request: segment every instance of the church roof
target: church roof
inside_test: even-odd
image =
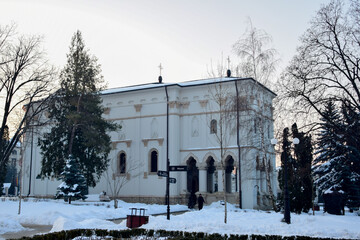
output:
[[[147,89],[160,88],[167,86],[192,87],[191,86],[207,85],[216,83],[221,82],[229,82],[237,80],[250,80],[256,82],[253,78],[249,78],[227,77],[223,77],[221,78],[214,78],[195,80],[177,83],[161,83],[155,82],[157,83],[152,83],[137,85],[123,87],[107,89],[102,91],[101,92],[102,95],[114,94],[116,93],[127,92],[143,90]],[[259,83],[262,86],[270,92],[275,95],[277,95],[269,89],[263,85]]]

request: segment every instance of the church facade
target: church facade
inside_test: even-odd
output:
[[[167,83],[155,83],[104,90],[101,95],[105,109],[104,118],[122,125],[121,129],[115,132],[110,132],[112,143],[108,170],[103,175],[95,188],[89,188],[89,194],[98,194],[104,190],[108,195],[127,201],[155,203],[165,203],[166,187],[166,174],[172,179],[169,187],[170,203],[187,204],[191,193],[201,193],[207,203],[222,200],[225,191],[228,202],[239,203],[240,195],[242,208],[266,209],[269,205],[269,193],[271,189],[276,197],[276,183],[274,147],[269,143],[273,136],[272,100],[277,95],[251,78],[237,78],[229,77],[191,81],[171,84]],[[22,194],[39,197],[50,197],[54,195],[60,182],[55,179],[41,179],[39,175],[41,167],[41,156],[37,141],[40,134],[48,130],[44,128],[30,131],[26,136],[26,147],[24,157],[22,181],[23,181]],[[169,164],[170,171],[166,172]]]

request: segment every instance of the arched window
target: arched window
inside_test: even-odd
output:
[[[158,169],[158,152],[155,150],[151,150],[150,155],[150,172],[153,173],[157,173]]]
[[[217,122],[214,118],[212,121],[211,119],[210,126],[210,134],[216,134],[217,132]]]
[[[126,172],[126,155],[123,151],[119,156],[119,173],[121,174],[125,174]]]

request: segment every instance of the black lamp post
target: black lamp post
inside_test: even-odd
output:
[[[287,171],[288,159],[288,155],[285,151],[281,153],[281,158],[284,164],[284,221],[288,224],[292,223],[291,222],[290,211],[290,205],[288,187],[288,183],[287,178],[288,174]]]

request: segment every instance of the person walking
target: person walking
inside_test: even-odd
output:
[[[203,204],[205,201],[201,194],[199,194],[198,201],[197,199],[199,209],[200,211],[203,207]]]

